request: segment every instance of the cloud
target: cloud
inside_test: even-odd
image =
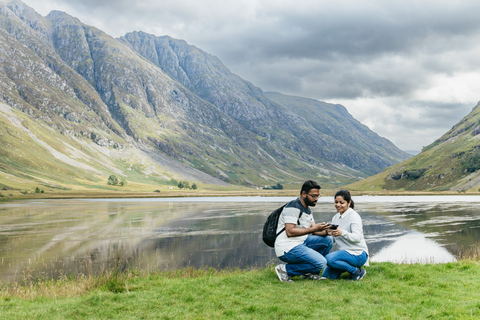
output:
[[[349,111],[358,120],[380,135],[388,138],[398,147],[404,150],[415,150],[420,151],[423,147],[432,143],[441,136],[471,111],[473,106],[467,102],[466,104],[451,102],[425,101],[421,100],[415,101],[392,98],[379,98],[371,99],[366,98],[362,99],[342,101],[339,103],[350,105]]]
[[[351,0],[328,1],[324,0],[244,0],[232,1],[210,0],[150,0],[138,1],[116,0],[24,0],[28,4],[45,16],[51,8],[64,11],[116,37],[135,30],[182,39],[220,58],[232,71],[266,91],[274,91],[336,103],[342,103],[358,119],[402,148],[415,149],[428,144],[440,136],[470,111],[480,99],[480,19],[480,2],[461,0],[452,1],[438,0],[413,1]]]

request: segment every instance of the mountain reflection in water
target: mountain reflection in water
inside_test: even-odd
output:
[[[382,249],[371,258],[371,261],[378,262],[412,263],[426,263],[430,264],[435,263],[444,263],[456,261],[456,258],[446,249],[433,240],[418,232],[411,232],[398,238],[390,245]]]
[[[262,267],[279,262],[272,249],[262,243],[261,232],[266,216],[276,208],[295,197],[217,197],[213,198],[50,200],[13,201],[0,203],[0,275],[4,282],[18,280],[25,274],[53,278],[78,274],[94,274],[106,269],[135,267],[143,269],[164,270],[190,266],[195,267],[233,268]],[[480,197],[470,196],[460,196],[372,197],[354,197],[356,209],[363,218],[365,236],[372,261],[389,261],[403,263],[433,263],[453,261],[463,249],[477,245],[480,234]],[[312,211],[316,222],[329,222],[335,213],[332,197],[322,197]]]

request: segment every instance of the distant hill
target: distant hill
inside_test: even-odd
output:
[[[60,188],[75,185],[91,188],[102,186],[109,175],[115,174],[125,181],[155,185],[175,184],[178,180],[217,185],[236,184],[250,186],[272,185],[278,183],[297,183],[308,178],[316,179],[326,186],[337,186],[364,178],[409,157],[385,139],[379,137],[357,121],[342,106],[325,104],[318,101],[264,93],[261,89],[235,75],[217,58],[181,40],[134,32],[117,39],[63,12],[53,11],[44,18],[19,0],[0,0],[0,135],[0,186],[15,188],[27,181]],[[346,141],[339,130],[344,124],[348,132]]]
[[[356,190],[409,190],[454,191],[479,191],[480,181],[480,102],[473,109],[470,113],[445,134],[430,145],[423,148],[421,153],[405,161],[392,166],[378,174],[361,181],[351,184],[348,188]]]

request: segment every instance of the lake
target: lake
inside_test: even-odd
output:
[[[242,268],[259,267],[279,263],[272,248],[267,247],[261,240],[261,230],[268,213],[295,197],[206,197],[200,198],[109,199],[43,200],[28,200],[4,202],[0,203],[0,275],[3,282],[19,281],[32,276],[56,278],[81,274],[94,274],[107,269],[122,269],[134,267],[150,270],[164,270],[186,267]],[[455,260],[459,253],[478,245],[480,233],[480,196],[354,196],[355,208],[363,218],[365,236],[370,252],[371,261],[389,261],[399,263],[443,263]],[[334,214],[333,197],[322,197],[312,210],[316,222],[330,221]]]

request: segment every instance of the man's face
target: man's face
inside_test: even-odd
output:
[[[314,207],[316,204],[320,196],[320,189],[311,189],[308,193],[304,193],[305,196],[304,200],[306,205],[310,207]]]

